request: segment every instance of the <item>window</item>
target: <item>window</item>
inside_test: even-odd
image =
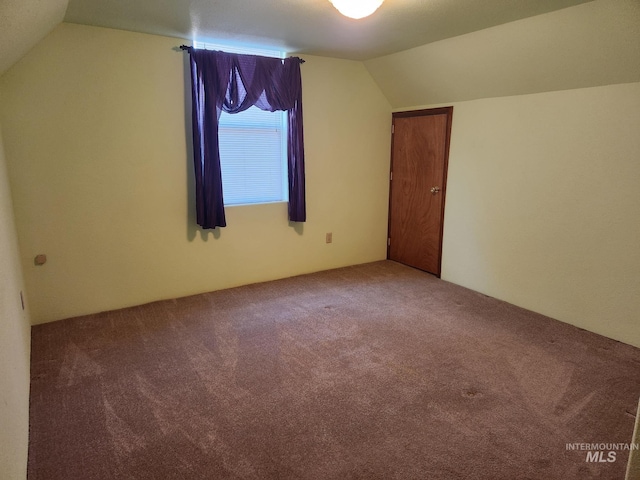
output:
[[[195,191],[196,223],[206,230],[226,226],[223,192],[223,177],[220,159],[219,138],[219,109],[216,114],[216,108],[232,113],[253,105],[267,110],[285,111],[290,123],[286,127],[288,200],[287,205],[289,222],[306,222],[306,216],[303,116],[302,107],[302,85],[301,66],[305,60],[292,56],[284,59],[259,55],[233,53],[182,46],[189,54],[191,76],[192,114]],[[231,95],[241,104],[233,105],[224,102]],[[218,82],[219,75],[229,76],[229,82]],[[243,138],[243,142],[255,142],[254,138]],[[262,158],[264,149],[260,147],[256,149]],[[253,201],[245,198],[239,201],[248,202]]]
[[[241,113],[233,114],[222,112],[219,121],[219,148],[224,202],[225,206],[288,201],[287,152],[287,111],[267,112],[253,106]],[[228,46],[216,44],[194,42],[194,47],[212,50],[220,50],[232,53],[249,54],[284,58],[284,52],[260,49]]]
[[[238,114],[221,113],[219,124],[219,146],[224,197],[225,205],[288,201],[288,191],[286,157],[286,111],[268,112],[254,106]]]

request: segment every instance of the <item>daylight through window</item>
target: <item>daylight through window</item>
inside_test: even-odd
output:
[[[224,205],[237,205],[288,201],[287,156],[287,111],[267,112],[253,106],[237,114],[222,112],[219,121],[219,147]],[[235,47],[216,44],[194,42],[194,47],[233,53],[249,54],[284,58],[284,52],[260,49]]]

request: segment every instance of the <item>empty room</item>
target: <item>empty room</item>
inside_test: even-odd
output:
[[[0,480],[206,479],[563,479],[640,479],[638,403],[640,396],[640,2],[636,0],[368,0],[164,0],[0,0]]]

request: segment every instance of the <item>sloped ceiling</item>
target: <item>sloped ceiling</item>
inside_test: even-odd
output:
[[[369,18],[355,21],[342,17],[326,0],[0,0],[0,76],[62,21],[185,38],[208,39],[281,47],[289,52],[362,60],[394,108],[451,102],[496,96],[515,95],[609,84],[640,81],[640,0],[385,0],[381,8]]]
[[[352,20],[341,16],[328,0],[74,0],[70,0],[65,22],[107,27],[188,39],[213,39],[278,47],[291,53],[309,54],[357,60],[369,59],[489,27],[583,3],[590,0],[386,0],[375,14],[361,20]]]
[[[366,61],[365,65],[391,104],[394,109],[454,102],[484,98],[526,94],[625,83],[640,82],[640,0],[597,0],[596,1],[482,30]]]
[[[24,55],[63,20],[69,0],[0,0],[0,75]]]

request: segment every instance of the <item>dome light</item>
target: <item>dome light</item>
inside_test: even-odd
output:
[[[384,0],[329,0],[341,14],[354,19],[360,19],[368,16],[375,12],[380,7]]]

